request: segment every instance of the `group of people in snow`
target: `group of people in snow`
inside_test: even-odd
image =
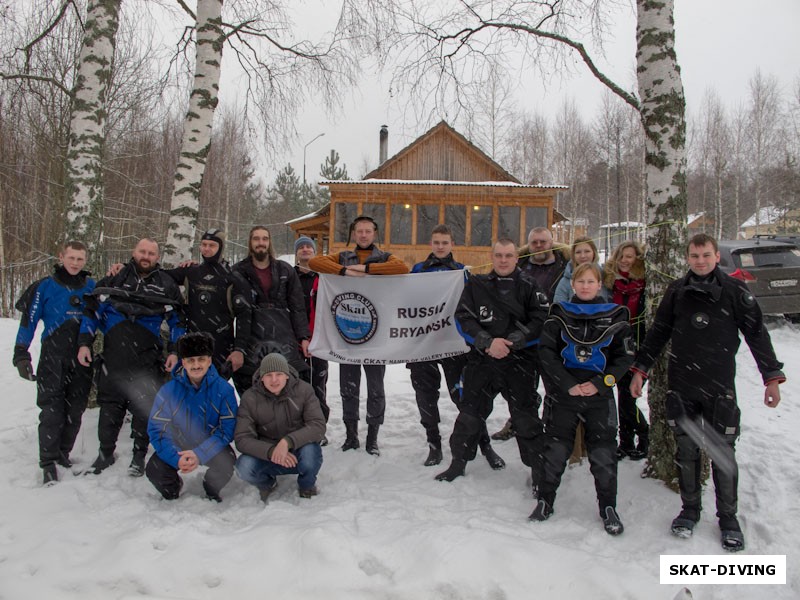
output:
[[[295,241],[296,267],[275,258],[268,229],[257,225],[249,232],[249,257],[232,266],[221,258],[226,236],[216,228],[204,232],[200,244],[201,262],[162,270],[156,240],[140,239],[128,265],[117,265],[96,284],[85,270],[87,250],[79,241],[65,244],[53,275],[31,285],[16,304],[22,315],[13,360],[23,378],[37,380],[40,460],[45,485],[58,480],[57,464],[67,468],[94,375],[97,383],[99,453],[88,472],[98,474],[114,464],[116,444],[127,411],[132,415],[133,454],[128,473],[148,478],[165,499],[178,499],[184,480],[179,475],[206,466],[203,485],[207,498],[217,500],[234,473],[255,486],[264,502],[276,488],[278,475],[295,474],[301,498],[316,496],[330,410],[326,398],[328,363],[309,354],[319,273],[357,277],[408,274],[406,263],[377,247],[378,225],[370,216],[358,216],[349,228],[355,249],[317,257],[315,241],[303,236]],[[549,229],[533,228],[521,253],[512,239],[499,239],[492,248],[491,273],[467,275],[454,320],[470,351],[460,356],[408,365],[428,445],[427,467],[443,462],[438,403],[442,369],[451,399],[459,410],[450,439],[451,463],[435,479],[450,482],[461,476],[479,448],[493,470],[506,466],[491,446],[491,439],[516,439],[523,464],[530,468],[535,507],[529,519],[543,522],[553,514],[557,489],[576,442],[582,435],[595,483],[600,518],[609,535],[622,534],[623,526],[616,508],[618,460],[648,456],[648,424],[636,404],[650,368],[670,341],[667,423],[675,434],[682,510],[672,523],[672,534],[688,538],[699,519],[701,508],[701,446],[710,446],[722,547],[733,552],[745,548],[738,519],[735,448],[740,417],[735,390],[735,357],[741,331],[765,382],[764,404],[774,408],[780,401],[779,384],[785,380],[755,298],[744,283],[721,272],[716,239],[700,233],[687,245],[688,274],[669,285],[649,331],[644,332],[644,251],[637,242],[622,242],[602,268],[595,243],[588,238],[575,239],[570,252],[555,247]],[[384,366],[340,364],[340,389],[345,429],[344,451],[357,449],[361,368],[367,381],[366,452],[379,457],[378,435],[385,413]],[[465,269],[453,257],[453,235],[446,225],[432,230],[430,256],[410,269],[412,273]],[[485,425],[498,392],[507,402],[511,419],[491,438]],[[28,349],[39,321],[45,323],[36,375]],[[103,332],[103,351],[93,351],[96,332]],[[537,390],[541,376],[545,392],[544,403]],[[149,444],[156,450],[146,462]]]

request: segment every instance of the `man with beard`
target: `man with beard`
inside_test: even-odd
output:
[[[133,457],[128,472],[133,477],[143,476],[149,442],[147,423],[156,393],[163,383],[165,372],[170,372],[177,362],[173,343],[185,332],[180,319],[182,300],[178,285],[159,267],[159,244],[151,238],[144,238],[137,243],[131,260],[118,274],[101,279],[91,296],[87,297],[87,308],[80,327],[78,358],[80,364],[88,368],[92,361],[91,347],[98,329],[104,334],[102,366],[97,386],[97,402],[100,407],[98,430],[100,449],[91,471],[97,475],[114,463],[116,444],[127,410],[132,414]],[[169,354],[164,361],[161,327],[165,321],[170,329]]]
[[[82,242],[72,241],[65,244],[59,256],[59,262],[52,275],[35,282],[23,293],[16,306],[22,315],[14,349],[13,363],[22,378],[37,382],[37,405],[40,409],[39,424],[39,463],[43,473],[43,484],[49,485],[58,481],[57,464],[67,468],[71,467],[69,455],[75,442],[87,404],[92,374],[91,369],[78,364],[75,356],[85,295],[91,292],[95,283],[84,269],[88,252]],[[40,357],[36,375],[33,370],[31,356],[28,349],[34,337],[39,321],[43,322]]]
[[[246,288],[240,285],[240,279],[234,277],[230,265],[222,257],[225,241],[225,232],[212,228],[203,233],[200,243],[201,264],[188,263],[184,266],[165,270],[178,284],[184,287],[187,300],[186,318],[189,331],[210,333],[214,339],[213,364],[220,375],[226,380],[243,365],[247,341],[241,334],[235,336],[234,319],[242,320],[249,317],[249,307],[246,301]]]
[[[350,233],[356,240],[356,249],[313,258],[309,262],[310,268],[319,273],[356,277],[405,274],[410,271],[403,261],[389,253],[381,251],[375,244],[379,226],[371,217],[363,215],[357,217],[350,226]],[[342,399],[343,417],[346,430],[346,439],[342,447],[343,451],[359,448],[358,430],[359,410],[359,397],[361,377],[361,365],[340,363],[340,391]],[[385,404],[384,378],[385,372],[385,365],[363,365],[367,380],[367,425],[366,452],[379,457],[380,452],[377,442],[379,429],[384,420]]]
[[[265,226],[256,225],[249,231],[249,256],[232,267],[233,271],[245,292],[249,309],[237,323],[237,339],[247,340],[244,365],[233,374],[234,383],[240,396],[253,385],[253,377],[265,355],[275,352],[282,354],[304,379],[309,379],[309,368],[302,357],[309,357],[308,348],[310,334],[301,285],[295,270],[287,263],[275,258],[269,230]]]

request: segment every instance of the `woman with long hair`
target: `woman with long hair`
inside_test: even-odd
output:
[[[604,268],[604,285],[610,292],[610,301],[628,308],[630,313],[633,338],[637,348],[644,339],[645,274],[644,251],[642,245],[635,241],[626,240],[616,247]],[[632,460],[641,460],[647,456],[649,447],[649,424],[636,404],[636,400],[630,393],[630,373],[617,384],[619,427],[619,445],[617,451],[618,459],[628,457]]]

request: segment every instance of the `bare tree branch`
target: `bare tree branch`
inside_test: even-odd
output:
[[[56,87],[69,97],[73,96],[72,91],[65,87],[62,83],[51,77],[34,75],[25,73],[21,74],[8,74],[0,72],[0,79],[7,80],[26,80],[46,82]]]

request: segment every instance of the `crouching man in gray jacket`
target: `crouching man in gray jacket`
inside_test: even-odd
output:
[[[297,474],[298,492],[301,498],[310,498],[318,494],[316,480],[323,461],[320,443],[326,433],[326,423],[312,386],[298,378],[297,372],[289,365],[285,357],[278,353],[270,353],[262,360],[253,385],[241,398],[234,438],[237,449],[242,453],[236,463],[235,469],[240,478],[258,487],[262,501],[266,502],[269,496],[277,487],[277,475]]]

